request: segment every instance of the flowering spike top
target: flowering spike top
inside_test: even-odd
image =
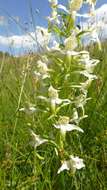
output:
[[[70,0],[69,4],[69,8],[71,12],[73,11],[77,11],[82,7],[83,1],[84,0]]]
[[[57,6],[58,2],[58,0],[48,0],[52,8]]]

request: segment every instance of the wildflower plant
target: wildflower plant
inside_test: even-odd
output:
[[[36,86],[36,103],[35,107],[20,108],[20,111],[24,111],[26,113],[35,114],[37,118],[42,118],[42,124],[44,128],[42,128],[43,133],[39,134],[39,123],[35,124],[36,127],[31,130],[31,135],[33,142],[34,151],[37,151],[39,149],[40,158],[41,158],[42,150],[45,151],[45,148],[52,146],[58,161],[58,167],[54,169],[58,175],[65,170],[69,171],[73,176],[77,170],[79,170],[85,167],[83,158],[78,157],[79,153],[82,156],[81,150],[77,149],[75,150],[70,143],[69,138],[73,140],[72,136],[77,134],[81,135],[85,135],[84,130],[80,126],[80,121],[88,117],[85,112],[85,106],[90,97],[88,97],[88,89],[92,82],[92,81],[97,79],[97,75],[93,74],[95,66],[97,65],[99,61],[95,59],[91,59],[88,51],[82,49],[81,37],[88,31],[83,31],[76,26],[77,11],[79,11],[83,4],[86,3],[90,4],[92,10],[94,10],[95,2],[94,0],[90,1],[76,0],[70,0],[66,7],[60,4],[59,4],[57,0],[48,0],[52,11],[50,16],[47,17],[48,23],[48,31],[49,35],[45,35],[47,36],[54,35],[57,41],[55,47],[51,47],[47,44],[45,50],[41,55],[39,60],[36,63],[36,69],[33,76],[40,85],[35,84]],[[43,163],[41,162],[41,168]]]

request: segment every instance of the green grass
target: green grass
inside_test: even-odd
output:
[[[92,57],[97,58],[101,60],[95,71],[99,79],[93,82],[89,89],[89,97],[93,97],[88,102],[86,106],[86,113],[89,117],[81,122],[81,126],[84,130],[84,135],[79,134],[67,135],[67,139],[70,145],[68,148],[69,153],[71,151],[83,158],[86,165],[85,169],[76,172],[75,176],[71,176],[65,171],[58,175],[57,176],[57,171],[60,165],[59,159],[57,158],[53,147],[49,145],[41,145],[42,149],[38,147],[37,151],[41,156],[40,160],[30,144],[31,140],[29,129],[32,129],[42,136],[47,137],[47,132],[49,136],[54,134],[54,130],[51,125],[51,121],[47,119],[47,114],[40,113],[28,117],[23,113],[19,113],[18,108],[24,106],[27,101],[33,104],[38,104],[36,97],[38,93],[35,82],[32,76],[32,72],[36,67],[36,56],[33,55],[24,57],[16,58],[9,56],[1,56],[0,61],[0,127],[0,190],[34,190],[74,190],[107,190],[107,118],[107,57],[106,53],[107,45],[103,44],[103,48],[102,52],[99,52],[96,47],[90,49]],[[61,86],[63,90],[62,90],[60,96],[65,97],[71,92],[64,79],[65,75],[63,70],[60,77],[61,66],[56,63],[54,57],[52,66],[55,72],[52,73],[51,83],[57,87]],[[61,112],[61,114],[65,113],[68,114],[73,113],[65,108]],[[72,74],[71,80],[78,80],[78,76],[76,79]],[[45,109],[45,105],[41,103],[41,110]],[[42,93],[46,94],[45,89]],[[65,81],[63,85],[61,81]],[[47,86],[50,86],[47,81]],[[56,67],[58,71],[55,71]],[[53,133],[51,133],[52,129]]]

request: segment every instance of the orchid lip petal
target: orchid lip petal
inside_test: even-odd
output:
[[[58,129],[59,129],[64,132],[76,130],[82,132],[83,134],[84,131],[79,127],[73,124],[57,124],[55,125],[54,123],[54,127]]]
[[[67,161],[64,161],[64,162],[60,168],[58,170],[57,174],[58,174],[64,170],[69,170],[69,167],[67,165]]]

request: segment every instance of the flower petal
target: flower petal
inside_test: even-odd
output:
[[[71,168],[68,167],[68,163],[67,162],[69,161],[64,161],[62,165],[59,169],[57,173],[58,173],[58,174],[64,170],[69,170]]]
[[[31,135],[33,139],[33,144],[35,148],[36,148],[42,144],[48,142],[48,140],[46,139],[41,138],[40,136],[36,134],[31,130]]]
[[[73,168],[74,166],[76,169],[80,169],[86,166],[85,165],[83,162],[83,159],[78,158],[80,157],[75,157],[71,155],[70,157],[74,164]]]
[[[82,132],[83,134],[84,131],[79,127],[73,124],[58,124],[53,126],[58,129],[59,129],[63,132],[76,130]]]

